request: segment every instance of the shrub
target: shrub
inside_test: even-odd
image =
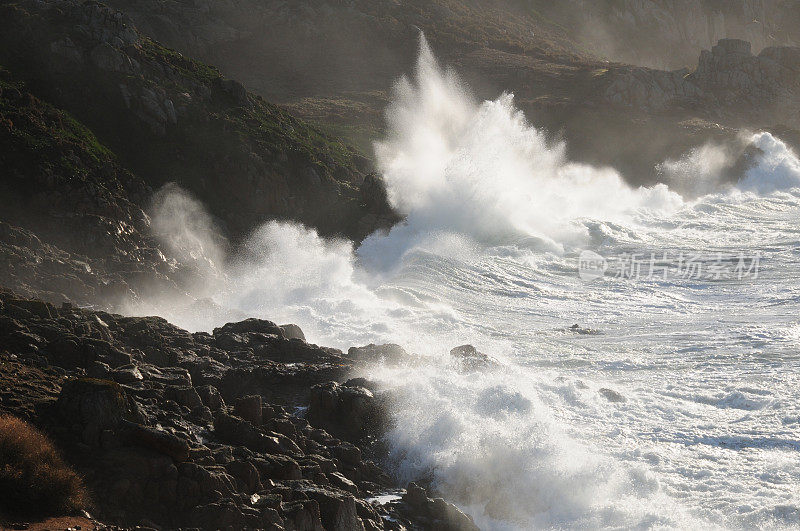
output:
[[[68,514],[87,507],[88,496],[79,475],[63,461],[53,444],[45,435],[27,423],[13,416],[0,415],[0,510],[7,515],[22,516],[47,516]]]

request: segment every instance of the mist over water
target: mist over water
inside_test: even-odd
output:
[[[153,206],[153,227],[170,251],[199,276],[186,284],[197,305],[157,299],[129,309],[130,313],[156,313],[192,330],[209,329],[234,318],[255,316],[300,324],[310,341],[335,347],[394,342],[422,357],[399,366],[374,366],[364,374],[393,390],[395,427],[388,437],[393,467],[403,480],[430,477],[436,487],[467,510],[482,527],[498,529],[553,527],[787,527],[796,525],[800,507],[796,485],[800,479],[800,400],[796,377],[799,359],[800,250],[800,162],[786,145],[768,133],[751,134],[742,143],[757,148],[752,163],[737,183],[720,178],[734,155],[709,145],[662,165],[669,185],[632,189],[613,168],[597,168],[567,161],[563,144],[551,142],[515,108],[511,94],[487,102],[477,102],[454,73],[441,69],[423,40],[415,74],[398,82],[387,114],[388,136],[376,144],[376,158],[392,203],[407,219],[387,234],[373,234],[356,250],[349,242],[323,239],[313,231],[292,223],[270,222],[256,230],[241,248],[229,249],[202,206],[175,186],[161,191]],[[702,279],[602,279],[586,284],[577,275],[577,254],[585,248],[607,257],[636,252],[762,252],[764,268],[759,278],[715,283]],[[496,368],[465,373],[448,354],[450,348],[469,342],[498,361]],[[578,334],[567,328],[575,322],[601,333]]]

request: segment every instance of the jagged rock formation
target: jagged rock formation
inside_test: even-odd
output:
[[[800,79],[800,47],[768,47],[756,56],[751,53],[750,43],[741,40],[723,39],[709,51],[705,50],[701,52],[697,68],[694,72],[681,71],[669,72],[630,67],[616,70],[608,75],[612,80],[603,95],[610,103],[661,112],[673,107],[690,107],[702,109],[707,116],[727,119],[735,123],[781,123],[800,125],[797,90]]]
[[[402,492],[380,465],[382,447],[375,443],[388,421],[379,389],[365,379],[345,380],[356,364],[349,354],[285,337],[283,329],[272,322],[254,319],[228,324],[209,333],[188,333],[157,317],[135,318],[53,305],[0,291],[0,376],[5,384],[0,390],[0,412],[19,416],[46,431],[63,450],[68,461],[84,475],[94,501],[93,516],[103,522],[122,526],[291,529],[476,529],[470,518],[442,499],[430,499],[422,488],[411,486],[406,497],[387,505],[368,501],[372,496],[388,492]],[[308,404],[307,416],[298,413]]]

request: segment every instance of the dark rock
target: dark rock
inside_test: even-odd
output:
[[[15,299],[6,299],[5,302],[9,309],[18,308],[26,311],[33,315],[42,319],[50,319],[58,315],[58,313],[54,306],[45,302],[37,300]]]
[[[196,388],[196,391],[201,398],[202,402],[213,412],[225,407],[225,402],[217,389],[209,384]]]
[[[281,509],[285,516],[287,529],[293,529],[307,531],[325,531],[320,518],[320,509],[316,500],[304,499],[281,504]]]
[[[140,416],[136,403],[129,398],[119,384],[110,381],[88,378],[79,378],[65,381],[58,399],[59,411],[65,420],[82,424],[93,423],[103,427],[116,428],[122,420],[137,421]]]
[[[341,386],[334,382],[323,383],[312,387],[310,404],[307,412],[306,417],[311,424],[322,428],[336,435],[349,440],[357,440],[368,435],[379,434],[385,425],[384,413],[382,405],[369,390],[361,387],[353,387]]]
[[[358,516],[355,500],[353,496],[347,493],[330,489],[326,489],[313,486],[303,487],[303,492],[312,500],[318,502],[322,524],[325,529],[340,531],[361,531],[365,528]]]
[[[343,463],[348,466],[356,466],[361,463],[362,455],[360,448],[348,442],[344,442],[340,444],[329,448],[331,455]]]
[[[615,403],[625,402],[626,398],[622,395],[616,391],[606,388],[601,388],[598,392],[605,398],[609,401]]]
[[[129,318],[81,309],[63,310],[57,319],[43,320],[26,311],[19,319],[11,318],[0,304],[0,338],[17,333],[32,333],[46,342],[42,350],[65,367],[42,365],[33,355],[13,357],[13,366],[0,362],[0,380],[13,382],[11,395],[0,389],[0,406],[22,412],[49,427],[73,459],[81,463],[93,491],[108,494],[98,498],[98,511],[126,525],[142,524],[169,528],[211,526],[282,529],[384,529],[382,514],[423,525],[436,525],[450,509],[444,502],[432,500],[429,512],[401,516],[394,508],[373,509],[362,497],[396,486],[381,468],[363,456],[380,457],[385,449],[376,439],[384,414],[383,400],[375,383],[356,377],[341,385],[331,382],[314,387],[321,379],[342,378],[353,368],[338,350],[320,348],[298,340],[246,329],[263,327],[264,321],[247,321],[240,332],[217,333],[242,337],[242,343],[271,349],[271,358],[293,360],[302,355],[311,361],[287,363],[256,357],[251,349],[221,351],[211,335],[186,333],[157,318]],[[305,419],[292,414],[313,393],[315,397]],[[80,374],[86,372],[125,381],[127,386],[110,380],[63,376]],[[162,353],[171,352],[178,365],[157,366],[152,361],[168,359]],[[226,364],[214,362],[208,354],[217,351],[229,356]],[[49,379],[45,385],[30,386],[24,375]],[[328,430],[348,433],[358,445],[339,439]],[[131,361],[113,368],[108,362],[122,355]],[[309,420],[330,425],[325,429],[312,427]],[[219,388],[233,404],[230,414]]]
[[[188,386],[171,386],[165,390],[164,397],[173,400],[179,404],[193,410],[203,405],[203,402],[198,392],[194,387]]]
[[[277,335],[283,337],[283,330],[277,325],[270,321],[253,318],[250,318],[243,321],[225,324],[224,326],[214,329],[213,334],[215,337],[223,334],[242,334],[250,332]]]
[[[407,485],[406,491],[402,497],[403,501],[415,510],[423,510],[427,508],[428,499],[426,490],[415,483],[412,482]]]
[[[294,455],[302,454],[302,450],[290,439],[282,435],[273,433],[266,434],[247,421],[227,414],[223,412],[219,412],[214,420],[215,431],[219,437],[230,443],[244,446],[258,452],[277,453]]]
[[[101,379],[107,379],[110,373],[111,373],[111,369],[108,364],[95,360],[90,365],[87,370],[87,375],[92,378]]]
[[[371,363],[378,362],[384,362],[390,364],[397,364],[408,360],[409,356],[403,348],[396,344],[389,344],[379,345],[372,344],[362,347],[351,347],[348,351],[348,357],[354,361]]]
[[[327,474],[327,476],[332,486],[352,494],[358,494],[358,488],[356,484],[348,479],[339,472],[331,472]]]
[[[128,366],[120,367],[110,372],[109,376],[115,381],[121,384],[130,384],[137,383],[143,380],[143,376],[140,370],[135,365],[130,365]]]
[[[269,455],[262,458],[256,458],[251,462],[256,466],[262,477],[277,480],[299,480],[302,476],[301,470],[299,464],[293,459],[287,456],[277,455]]]
[[[582,335],[596,335],[601,334],[599,330],[586,327],[583,327],[578,324],[574,324],[569,327],[568,331]]]
[[[119,384],[111,381],[87,378],[79,378],[65,381],[57,402],[58,410],[64,423],[68,426],[76,426],[80,431],[80,435],[84,443],[95,446],[100,444],[100,435],[104,429],[115,430],[125,420],[133,422],[140,422],[143,418],[135,401],[130,399]]]
[[[259,395],[249,395],[249,396],[237,398],[234,404],[234,414],[251,423],[259,427],[263,423],[262,412],[262,397]]]
[[[408,486],[402,500],[408,509],[409,516],[414,520],[421,518],[424,521],[430,521],[432,528],[454,531],[478,531],[479,529],[470,517],[453,505],[446,502],[441,498],[433,499],[429,498],[425,489],[412,482]]]
[[[243,490],[251,495],[261,489],[260,475],[258,470],[250,461],[233,461],[226,466],[226,470],[243,486]]]
[[[466,344],[451,349],[450,355],[459,362],[461,370],[469,372],[469,371],[484,370],[497,366],[497,362],[485,354],[480,352],[472,345]]]
[[[152,428],[140,425],[134,425],[129,428],[129,439],[132,443],[168,456],[177,462],[183,462],[189,459],[190,450],[188,442],[183,438],[176,435],[157,428]]]
[[[284,337],[288,339],[296,339],[301,340],[305,342],[306,340],[305,336],[301,329],[298,325],[292,324],[287,324],[283,325],[280,325],[280,327],[283,332]]]

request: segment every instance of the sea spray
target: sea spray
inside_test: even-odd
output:
[[[454,233],[471,238],[484,245],[498,245],[515,242],[538,243],[542,249],[563,253],[563,246],[585,244],[588,237],[586,228],[575,220],[582,218],[613,220],[629,219],[639,207],[672,212],[682,204],[681,198],[663,185],[632,190],[615,170],[568,162],[564,144],[549,142],[545,133],[529,125],[524,115],[514,107],[512,94],[503,94],[496,100],[476,103],[455,75],[440,69],[425,39],[421,37],[420,52],[414,79],[400,78],[394,89],[394,98],[386,113],[388,126],[387,139],[376,144],[376,158],[387,187],[389,200],[407,219],[387,236],[375,234],[359,248],[359,256],[371,265],[395,265],[404,250],[416,247],[416,242],[430,233]]]

